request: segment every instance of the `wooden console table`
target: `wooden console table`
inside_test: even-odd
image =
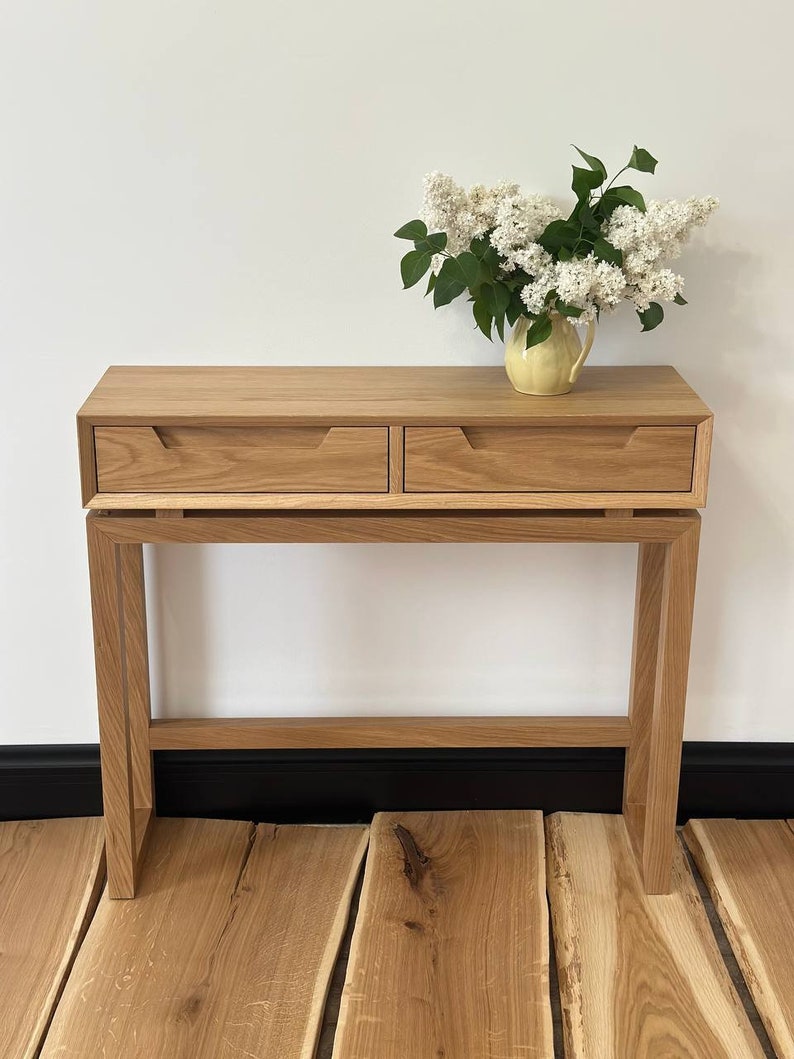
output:
[[[83,505],[91,510],[87,518],[110,897],[132,897],[154,803],[152,749],[362,747],[626,746],[627,750],[623,811],[649,894],[669,891],[700,522],[696,509],[705,504],[713,416],[672,367],[586,367],[574,392],[554,398],[515,394],[501,368],[330,368],[114,367],[107,371],[78,414]],[[636,542],[639,550],[631,685],[627,717],[504,717],[151,720],[142,543],[353,542]]]

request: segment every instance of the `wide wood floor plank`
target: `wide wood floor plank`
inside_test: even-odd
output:
[[[548,916],[545,895],[542,815],[537,811],[380,813],[373,822],[366,871],[339,1018],[333,1059],[553,1059],[548,978]]]
[[[691,820],[683,832],[708,888],[760,1016],[779,1059],[794,1059],[794,834],[785,821]]]
[[[104,832],[101,818],[0,822],[0,1056],[24,1059],[37,1055],[42,1038],[87,923],[95,907],[104,875]]]
[[[43,1059],[80,1059],[94,1055],[109,1059],[159,1055],[174,1059],[239,1059],[243,1057],[310,1059],[314,1052],[327,988],[345,926],[350,898],[367,842],[366,827],[278,827],[223,821],[162,819],[155,822],[138,896],[132,901],[101,901],[44,1045]]]
[[[546,820],[548,881],[565,1035],[566,1059],[762,1059],[763,1053],[724,965],[681,845],[676,843],[671,894],[660,896],[646,896],[622,816],[557,814]]]

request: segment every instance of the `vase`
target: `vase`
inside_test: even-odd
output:
[[[531,321],[526,317],[519,317],[505,347],[505,366],[507,374],[514,389],[520,393],[543,396],[561,395],[570,392],[592,347],[595,331],[594,321],[588,321],[584,346],[576,329],[568,319],[554,311],[550,315],[552,334],[544,341],[526,349],[526,334]]]

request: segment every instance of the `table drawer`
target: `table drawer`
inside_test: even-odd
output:
[[[133,427],[107,426],[94,429],[98,487],[101,492],[218,492],[282,492],[353,493],[388,491],[388,427]]]
[[[538,492],[690,491],[692,481],[695,428],[690,426],[564,427],[407,427],[405,434],[405,488],[407,492]]]

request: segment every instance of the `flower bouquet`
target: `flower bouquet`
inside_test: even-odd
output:
[[[412,287],[430,272],[427,289],[437,309],[468,291],[476,326],[491,340],[494,328],[504,342],[506,324],[514,329],[506,348],[506,369],[515,388],[526,393],[555,394],[570,390],[592,345],[595,323],[603,312],[612,312],[623,301],[632,302],[645,332],[657,327],[664,317],[663,301],[684,305],[683,279],[666,265],[679,255],[693,228],[704,224],[719,202],[711,197],[646,202],[639,190],[616,181],[627,169],[653,174],[658,161],[646,150],[635,146],[629,161],[610,181],[603,161],[575,147],[588,167],[574,166],[572,186],[577,201],[567,216],[552,199],[538,194],[525,195],[516,183],[502,182],[491,188],[476,184],[467,191],[446,174],[434,172],[425,177],[423,214],[394,233],[397,238],[414,241],[414,248],[401,259],[403,286]],[[587,324],[588,334],[584,350],[575,328],[576,324]]]

